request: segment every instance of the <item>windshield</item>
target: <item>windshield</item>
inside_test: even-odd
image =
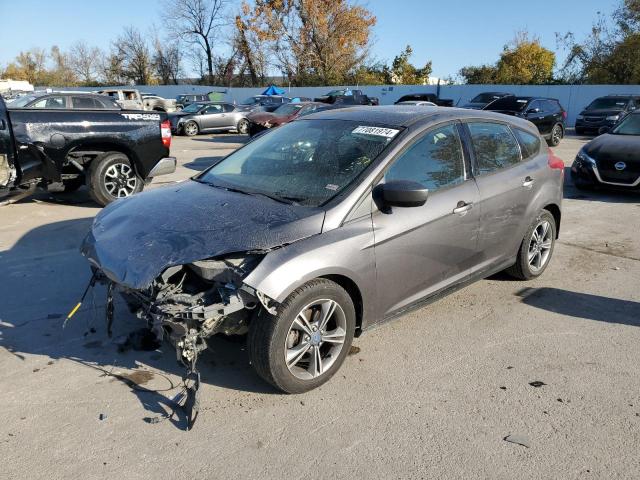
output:
[[[602,109],[624,109],[628,102],[628,100],[624,98],[607,97],[603,97],[595,100],[587,107],[587,110]]]
[[[252,105],[259,102],[259,98],[255,97],[250,97],[241,102],[241,105]]]
[[[623,119],[612,131],[611,133],[615,134],[624,135],[636,135],[640,136],[640,115],[636,114],[632,114]]]
[[[194,179],[215,186],[237,190],[251,194],[266,195],[280,201],[314,207],[322,205],[348,187],[374,160],[399,132],[397,129],[367,125],[366,123],[340,120],[319,120],[315,119],[292,122],[255,139]]]
[[[40,97],[32,95],[28,96],[26,96],[20,97],[10,102],[9,105],[13,108],[18,107],[16,108],[21,108],[25,106],[32,101]]]
[[[472,103],[487,103],[492,102],[492,101],[502,97],[504,95],[489,93],[481,93],[475,97],[469,102]]]
[[[199,111],[203,106],[204,105],[200,104],[192,103],[182,109],[182,112],[189,113],[195,113]]]
[[[289,116],[293,114],[302,109],[303,105],[297,104],[286,104],[277,108],[273,113],[276,116],[280,116],[284,117]]]
[[[520,98],[512,96],[508,96],[496,100],[488,105],[488,110],[498,110],[518,112],[522,111],[528,103],[530,99],[526,98]]]

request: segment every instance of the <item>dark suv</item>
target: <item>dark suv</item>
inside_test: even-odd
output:
[[[507,96],[494,101],[486,106],[484,109],[527,119],[537,126],[538,130],[550,146],[557,146],[565,135],[565,121],[567,116],[566,112],[557,99],[550,98],[536,97]]]
[[[600,97],[591,102],[576,118],[575,128],[576,134],[584,134],[588,132],[597,133],[604,127],[609,129],[628,114],[640,106],[640,96],[624,95],[607,95],[609,96]]]
[[[209,95],[205,94],[184,94],[176,97],[176,104],[177,108],[182,109],[189,105],[194,103],[210,101]]]

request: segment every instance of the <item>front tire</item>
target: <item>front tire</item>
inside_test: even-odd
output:
[[[238,122],[237,126],[237,130],[239,134],[245,134],[249,133],[249,123],[247,119],[242,119]]]
[[[194,121],[188,121],[183,127],[183,133],[187,136],[194,136],[198,134],[199,132],[199,128],[198,124]]]
[[[89,185],[91,197],[100,205],[104,206],[120,198],[126,197],[142,191],[144,184],[143,180],[138,177],[129,159],[125,154],[118,152],[108,152],[95,158],[91,163],[89,169]]]
[[[551,259],[555,244],[557,227],[554,216],[547,210],[542,210],[541,212],[527,230],[517,254],[517,259],[514,265],[508,268],[506,272],[513,277],[520,280],[529,280],[537,277],[541,275],[547,267]]]
[[[314,389],[328,381],[341,366],[351,346],[355,329],[355,308],[351,297],[341,286],[327,279],[315,279],[294,291],[279,307],[276,316],[263,312],[251,322],[248,339],[248,350],[251,362],[258,375],[278,389],[287,393],[301,393]]]

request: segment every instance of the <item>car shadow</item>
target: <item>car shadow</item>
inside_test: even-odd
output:
[[[220,155],[218,156],[213,156],[199,157],[190,162],[181,165],[187,168],[198,171],[203,171],[222,160],[227,155]]]
[[[77,303],[91,276],[87,261],[79,254],[79,247],[94,218],[83,218],[52,223],[35,228],[24,235],[8,250],[0,251],[0,270],[5,281],[0,292],[0,346],[22,361],[31,356],[47,357],[52,363],[63,359],[96,369],[96,383],[101,376],[109,376],[128,385],[131,391],[150,414],[164,416],[168,410],[175,409],[175,403],[168,396],[177,393],[152,388],[139,380],[152,375],[160,378],[173,376],[181,378],[185,372],[184,366],[178,364],[174,348],[166,342],[154,351],[141,351],[121,348],[129,333],[144,327],[144,323],[133,315],[118,296],[114,299],[115,311],[112,337],[108,337],[105,319],[106,289],[99,285],[92,289],[76,314],[63,329],[65,318],[70,309]],[[227,389],[268,394],[277,393],[275,389],[260,379],[250,366],[243,339],[231,340],[224,337],[214,337],[208,340],[210,348],[200,355],[198,366],[203,384],[208,384]],[[184,428],[186,419],[177,411],[171,419],[179,428]],[[114,375],[113,370],[120,370],[125,372]],[[174,382],[176,389],[181,382]]]
[[[524,288],[516,293],[526,305],[564,315],[603,322],[635,326],[640,326],[640,302],[625,300],[549,287],[540,288]]]
[[[192,137],[190,140],[200,142],[210,142],[228,144],[244,144],[249,140],[249,136],[245,134],[237,134],[231,133],[229,134],[215,134],[209,137]]]
[[[74,192],[50,192],[45,190],[39,189],[15,202],[15,204],[41,203],[66,205],[73,206],[93,208],[102,208],[91,197],[87,187],[81,187],[80,189]]]

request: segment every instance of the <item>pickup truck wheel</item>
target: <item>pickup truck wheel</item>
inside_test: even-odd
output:
[[[520,280],[529,280],[540,276],[548,266],[553,253],[556,237],[556,223],[552,214],[546,210],[542,210],[541,212],[527,230],[518,252],[516,263],[505,271],[513,277]]]
[[[194,136],[198,134],[199,133],[199,129],[198,124],[194,121],[188,121],[183,127],[183,131],[186,136]]]
[[[120,198],[126,197],[142,191],[144,184],[143,180],[139,178],[133,168],[129,159],[125,154],[117,152],[108,152],[96,158],[91,162],[89,170],[90,179],[89,183],[90,193],[93,199],[99,204],[104,206]]]
[[[265,380],[285,393],[300,393],[316,388],[330,379],[340,367],[349,351],[355,331],[355,309],[351,297],[341,286],[327,279],[316,279],[295,290],[278,308],[276,316],[262,311],[250,324],[248,340],[248,350],[251,362],[258,374]]]
[[[237,126],[237,130],[239,134],[247,134],[249,131],[249,124],[248,120],[244,119],[242,119],[238,122]]]

